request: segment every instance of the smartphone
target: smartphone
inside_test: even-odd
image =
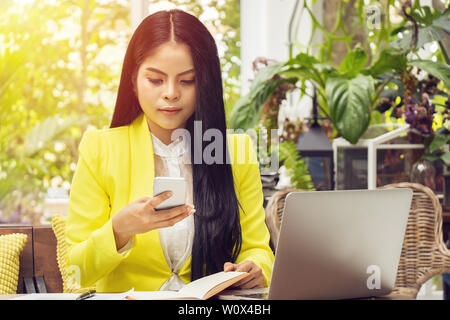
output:
[[[185,178],[181,177],[155,177],[153,184],[153,191],[154,197],[166,191],[172,191],[173,195],[168,199],[164,201],[154,208],[158,210],[168,209],[185,204],[186,198],[187,186],[187,182]]]

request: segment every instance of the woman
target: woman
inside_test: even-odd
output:
[[[161,290],[178,290],[190,281],[221,271],[246,271],[250,275],[234,285],[239,288],[254,288],[268,286],[274,257],[269,246],[269,234],[264,221],[263,197],[258,167],[250,139],[246,134],[227,135],[219,58],[213,37],[197,18],[180,10],[158,11],[144,19],[133,35],[126,53],[112,122],[109,129],[85,131],[79,146],[79,159],[71,188],[66,233],[69,249],[67,265],[71,268],[76,267],[81,287],[95,284],[98,292],[123,292],[133,287],[138,291]],[[166,193],[154,196],[152,188],[154,176],[186,177],[189,186],[186,205],[156,212],[154,207],[171,196]],[[210,154],[216,161],[203,161],[209,145],[202,139],[198,139],[198,123],[203,131],[214,130],[224,137],[213,142],[225,152],[216,151]],[[189,144],[189,139],[178,138],[173,141],[172,134],[179,129],[187,130],[194,143]],[[234,161],[238,158],[246,161]]]

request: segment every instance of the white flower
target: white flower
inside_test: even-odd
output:
[[[287,172],[287,170],[285,166],[281,166],[278,171],[279,175],[279,180],[276,186],[275,185],[275,189],[280,190],[293,187],[291,181],[291,179]]]

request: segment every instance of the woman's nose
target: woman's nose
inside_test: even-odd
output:
[[[170,101],[174,101],[178,99],[179,97],[179,91],[176,85],[176,84],[171,81],[169,81],[166,87],[166,89],[164,93],[164,99]]]

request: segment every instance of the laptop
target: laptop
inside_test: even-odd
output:
[[[347,299],[382,296],[390,293],[394,286],[413,193],[411,189],[400,188],[396,189],[326,191],[314,192],[293,192],[287,195],[279,236],[271,280],[269,288],[250,290],[234,290],[226,295],[221,295],[219,299],[285,299],[289,300],[306,299]]]

